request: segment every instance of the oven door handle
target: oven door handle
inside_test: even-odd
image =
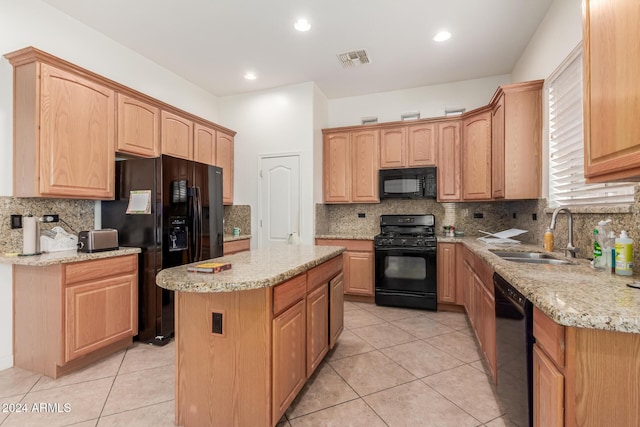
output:
[[[436,253],[437,249],[436,247],[376,247],[375,250],[377,252],[381,252],[388,253],[386,252],[408,253]]]

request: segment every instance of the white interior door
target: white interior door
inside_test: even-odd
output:
[[[299,155],[284,155],[280,156],[261,156],[259,173],[260,179],[259,217],[258,219],[260,231],[259,238],[259,247],[265,247],[277,244],[286,244],[292,233],[300,234],[300,199],[299,166],[300,160]]]

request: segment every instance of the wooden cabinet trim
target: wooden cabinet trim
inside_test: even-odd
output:
[[[160,153],[160,110],[158,107],[134,97],[121,93],[116,93],[117,107],[117,118],[116,151],[146,157],[158,157]]]
[[[562,374],[547,357],[537,344],[534,344],[533,349],[533,418],[534,426],[539,427],[551,427],[555,426],[560,427],[564,426],[564,378]]]
[[[313,373],[329,350],[329,289],[328,285],[322,286],[307,295],[306,303],[307,305],[307,336],[306,338],[307,354],[306,375],[308,379]]]
[[[225,242],[223,244],[223,252],[225,256],[236,253],[250,250],[250,239],[244,239],[242,240],[237,240]]]

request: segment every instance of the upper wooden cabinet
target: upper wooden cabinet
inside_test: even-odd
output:
[[[436,150],[437,132],[435,123],[424,123],[426,124],[412,125],[408,126],[407,130],[408,138],[408,160],[407,164],[409,167],[428,166],[433,166],[437,164],[436,159]]]
[[[233,205],[234,183],[234,136],[217,130],[216,135],[216,141],[215,156],[216,162],[215,164],[223,169],[223,203],[226,205]]]
[[[407,130],[405,126],[401,127],[398,127],[386,129],[382,129],[380,133],[380,168],[401,168],[407,166]]]
[[[235,132],[150,97],[97,74],[32,47],[28,47],[5,55],[14,68],[14,196],[111,200],[114,195],[115,152],[141,157],[158,157],[161,153],[209,164],[217,164],[216,146],[220,134],[224,135],[222,146],[226,174],[225,203],[232,203],[233,143]]]
[[[33,49],[25,49],[6,56],[14,67],[14,197],[54,197],[96,199],[109,199],[114,197],[115,141],[115,95],[113,90],[88,77],[68,71],[50,64],[56,59]]]
[[[462,194],[464,200],[486,200],[491,199],[492,195],[491,186],[492,172],[491,167],[491,111],[484,108],[463,118],[462,157]]]
[[[640,3],[634,0],[599,1],[584,0],[583,5],[584,118],[585,174],[588,182],[598,182],[618,180],[635,181],[640,180],[640,99],[637,95],[640,78],[640,60],[638,56],[637,42],[640,38],[640,27],[636,24],[640,19]]]
[[[158,157],[160,152],[160,140],[159,135],[160,125],[160,111],[158,107],[134,97],[123,94],[117,94],[117,128],[116,151],[123,153],[146,157]]]
[[[492,101],[492,141],[491,145],[492,157],[492,197],[508,199],[535,199],[541,197],[542,167],[542,80],[503,86],[498,89]]]
[[[359,203],[364,202],[379,202],[378,189],[378,169],[379,159],[378,155],[379,139],[379,134],[377,130],[368,130],[366,131],[353,132],[351,142],[352,149],[351,154],[351,173],[352,171],[351,201]]]
[[[323,140],[323,197],[325,203],[379,202],[378,191],[379,135],[378,130],[366,130],[364,131],[325,133]]]
[[[216,132],[213,128],[196,123],[194,125],[194,136],[193,149],[194,147],[193,159],[197,162],[212,165],[216,165]]]
[[[384,129],[380,130],[380,168],[397,168],[427,166],[431,166],[436,165],[436,123],[424,123],[416,125],[407,125]]]
[[[194,125],[192,121],[179,115],[165,111],[161,111],[161,136],[162,154],[166,154],[172,156],[189,160],[193,160],[193,127]]]
[[[438,164],[437,173],[437,201],[459,201],[461,198],[461,124],[460,120],[437,123]]]

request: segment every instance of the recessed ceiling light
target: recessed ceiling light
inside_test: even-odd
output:
[[[304,32],[308,31],[311,27],[310,23],[305,19],[303,18],[299,18],[294,24],[294,28],[300,32]]]
[[[439,31],[433,38],[433,40],[437,42],[440,42],[448,40],[451,36],[451,33],[447,31]]]
[[[255,80],[257,77],[255,73],[251,72],[247,72],[244,74],[244,78],[248,80]]]

